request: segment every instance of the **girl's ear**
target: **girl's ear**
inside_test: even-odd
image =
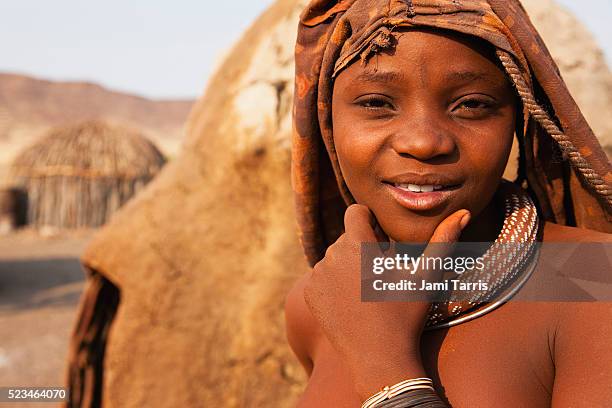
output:
[[[347,10],[353,2],[355,0],[312,0],[300,15],[300,22],[305,25],[312,27],[324,22],[336,14]]]

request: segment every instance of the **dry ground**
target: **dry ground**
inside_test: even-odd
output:
[[[22,231],[10,235],[0,237],[0,386],[61,386],[64,382],[65,361],[69,339],[79,299],[85,279],[77,258],[92,235],[91,230],[48,237],[42,237],[32,231]],[[35,406],[49,406],[54,404],[22,404],[18,407]],[[0,407],[9,405],[0,403]]]

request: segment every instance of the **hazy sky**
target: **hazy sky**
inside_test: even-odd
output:
[[[95,2],[84,0],[0,0],[0,71],[21,73],[58,80],[83,80],[96,82],[110,88],[156,98],[194,98],[201,93],[216,58],[235,41],[254,18],[270,4],[273,0],[108,0]],[[608,0],[558,0],[575,12],[596,37],[606,52],[608,61],[612,61],[612,2]]]

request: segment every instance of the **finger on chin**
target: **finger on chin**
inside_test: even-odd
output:
[[[450,255],[463,230],[469,221],[470,212],[466,210],[459,210],[448,217],[441,223],[437,227],[423,253],[425,258],[443,258]],[[428,280],[435,281],[442,277],[442,271],[420,269],[417,274],[423,277],[427,276]]]
[[[469,221],[470,213],[468,210],[459,210],[452,214],[441,222],[435,229],[429,242],[432,243],[452,243],[458,241],[462,231]]]

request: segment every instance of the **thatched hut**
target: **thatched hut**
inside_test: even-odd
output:
[[[55,128],[40,140],[25,150],[15,159],[11,171],[15,183],[27,192],[27,223],[37,227],[48,226],[63,228],[97,227],[105,223],[111,215],[158,173],[165,162],[163,155],[151,142],[137,132],[126,128],[111,126],[99,121],[89,121],[80,124]]]

